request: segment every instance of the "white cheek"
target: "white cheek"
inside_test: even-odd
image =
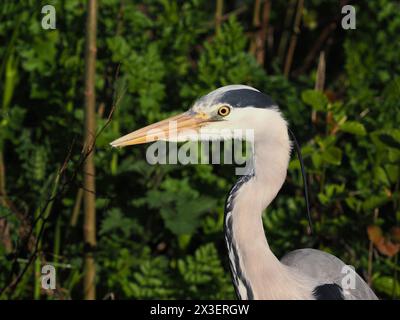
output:
[[[285,131],[287,131],[286,123],[277,109],[264,109],[249,107],[245,108],[233,109],[229,115],[224,118],[224,120],[211,123],[200,130],[206,134],[207,134],[213,139],[240,139],[244,140],[259,139],[265,140],[268,139],[275,139],[281,136],[285,136]]]
[[[254,114],[254,108],[243,108],[239,109],[233,109],[229,115],[223,118],[223,120],[210,123],[210,124],[202,128],[201,132],[208,133],[212,136],[213,135],[219,136],[220,139],[242,139],[246,136],[246,132],[250,131],[254,133],[257,125],[257,118],[260,115]]]

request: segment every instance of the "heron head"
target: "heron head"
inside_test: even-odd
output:
[[[159,140],[178,142],[182,141],[215,140],[224,140],[239,137],[238,132],[246,130],[254,130],[254,136],[256,140],[262,131],[264,139],[268,137],[273,138],[281,133],[276,128],[280,127],[286,130],[286,123],[283,119],[276,104],[266,95],[254,88],[243,85],[228,85],[215,90],[197,100],[189,110],[181,114],[166,119],[130,133],[110,143],[114,147],[121,147],[138,144],[147,143]],[[270,134],[264,134],[270,130]]]

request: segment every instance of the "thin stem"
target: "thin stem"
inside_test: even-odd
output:
[[[297,43],[298,34],[300,33],[300,25],[303,13],[304,4],[304,0],[299,0],[298,3],[295,19],[293,31],[291,38],[289,47],[286,58],[284,69],[284,73],[285,77],[288,77],[289,75],[293,59],[294,53]]]
[[[77,223],[78,218],[81,208],[82,201],[83,195],[83,189],[81,188],[79,188],[77,193],[74,206],[71,217],[70,224],[71,227],[75,227]]]
[[[290,33],[288,29],[289,29],[291,22],[293,18],[295,7],[295,0],[291,0],[288,5],[284,21],[284,25],[283,29],[284,29],[281,36],[278,48],[278,56],[280,61],[283,61]]]
[[[323,92],[322,91],[324,90],[326,74],[326,68],[325,53],[323,50],[320,54],[319,59],[317,71],[317,73],[315,85],[315,90]],[[312,110],[311,117],[312,123],[315,124],[317,123],[317,114],[316,110]]]
[[[368,270],[367,281],[369,286],[373,285],[372,284],[372,278],[373,260],[373,243],[371,239],[369,244],[368,263]],[[379,213],[379,209],[377,208],[375,208],[374,212],[373,223],[375,223],[375,222],[378,217]]]
[[[36,300],[40,299],[40,276],[42,257],[42,238],[40,235],[44,227],[44,223],[49,216],[54,202],[53,201],[48,204],[42,216],[41,215],[42,210],[40,206],[36,210],[34,215],[37,222],[35,226],[35,234],[37,241],[37,254],[35,258],[34,267],[34,299]],[[56,173],[50,198],[54,199],[58,188],[60,175]]]
[[[267,33],[269,22],[271,7],[271,2],[268,0],[266,0],[263,5],[262,18],[261,24],[259,17],[254,17],[254,26],[259,28],[254,38],[254,54],[258,63],[263,66],[264,64],[266,50],[265,49]],[[259,15],[259,12],[255,12],[255,14]]]
[[[223,0],[217,0],[216,4],[215,19],[216,31],[219,31],[222,21],[223,12],[224,2]]]
[[[54,235],[54,239],[53,258],[55,263],[58,263],[58,259],[60,254],[61,234],[61,221],[62,223],[61,215],[58,215],[55,227]]]
[[[261,0],[255,0],[253,14],[253,21],[252,23],[255,30],[259,30],[258,29],[260,25],[260,16]],[[257,37],[258,31],[256,31],[252,38],[252,40],[250,46],[250,53],[255,56],[256,51],[256,47]]]
[[[0,205],[5,206],[6,206],[6,190],[5,171],[4,156],[2,150],[0,150]]]
[[[85,80],[85,127],[84,140],[85,150],[88,154],[84,164],[83,172],[84,180],[84,231],[85,250],[84,269],[84,283],[83,287],[85,299],[92,300],[96,298],[96,294],[95,281],[96,273],[94,255],[96,244],[96,227],[95,184],[94,147],[94,143],[96,136],[96,131],[95,90],[96,56],[96,41],[97,19],[97,0],[88,0],[87,5],[88,11],[86,29]],[[88,152],[92,145],[93,149]]]

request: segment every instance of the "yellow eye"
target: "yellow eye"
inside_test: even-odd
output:
[[[218,110],[218,115],[225,117],[225,116],[229,115],[230,111],[231,111],[230,108],[231,107],[225,106],[221,106]]]

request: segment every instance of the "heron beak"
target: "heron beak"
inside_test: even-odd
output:
[[[147,143],[162,140],[166,141],[171,140],[177,140],[177,137],[181,137],[186,134],[188,135],[198,131],[203,125],[210,121],[209,116],[203,113],[198,113],[191,111],[190,111],[171,117],[156,123],[152,124],[128,134],[110,143],[111,147],[124,147],[129,145],[133,145]]]

